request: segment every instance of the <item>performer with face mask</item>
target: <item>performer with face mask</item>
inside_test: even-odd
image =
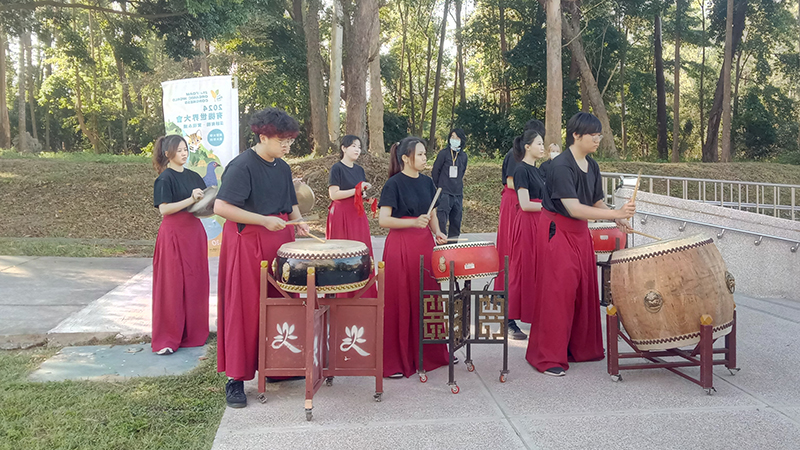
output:
[[[457,128],[451,131],[447,146],[438,153],[432,168],[432,178],[436,187],[442,187],[437,214],[440,230],[447,231],[448,238],[456,239],[460,234],[463,211],[463,179],[467,166],[468,156],[464,150],[467,143],[467,139],[464,130]]]

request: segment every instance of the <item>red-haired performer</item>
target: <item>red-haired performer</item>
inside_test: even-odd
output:
[[[519,162],[514,156],[513,147],[505,156],[502,167],[502,181],[504,186],[501,198],[500,213],[496,242],[500,264],[500,269],[495,281],[495,290],[505,290],[505,257],[508,256],[510,260],[512,246],[511,239],[516,215],[519,209],[519,200],[514,184],[514,176],[516,167]],[[509,338],[516,340],[527,340],[527,335],[520,330],[514,319],[508,320]],[[540,136],[544,136],[545,130],[543,122],[531,118],[525,125],[523,132],[534,129]]]
[[[359,165],[355,163],[362,151],[362,142],[357,136],[347,135],[342,138],[340,150],[341,154],[341,161],[336,163],[331,167],[329,179],[329,196],[331,200],[326,229],[326,238],[331,239],[343,239],[363,242],[369,250],[370,256],[373,257],[373,253],[369,222],[363,203],[363,192],[373,186],[367,182],[364,169]],[[377,289],[374,284],[364,295],[365,299],[377,297]],[[337,297],[351,297],[352,293],[337,294]]]
[[[440,230],[435,210],[429,215],[428,210],[435,195],[435,188],[432,179],[420,173],[426,166],[426,155],[425,146],[419,137],[407,137],[391,147],[389,178],[383,188],[380,199],[379,225],[390,230],[386,239],[383,258],[386,272],[384,330],[384,377],[408,377],[418,371],[419,329],[420,255],[424,256],[426,269],[430,268],[435,234],[437,243],[446,244],[447,238]],[[449,363],[446,344],[424,345],[424,370],[429,371]],[[439,290],[439,285],[427,271],[423,286],[428,290]]]
[[[601,329],[596,262],[591,235],[588,229],[587,219],[615,220],[623,230],[629,227],[627,220],[635,213],[635,203],[626,203],[621,209],[612,210],[605,204],[599,167],[595,160],[588,155],[596,151],[602,138],[600,121],[593,115],[581,112],[573,116],[567,123],[567,149],[552,161],[547,171],[544,209],[537,230],[536,244],[538,261],[547,263],[539,264],[537,275],[538,292],[535,298],[535,307],[531,338],[528,345],[526,360],[539,371],[551,376],[564,376],[571,360],[577,362],[600,360],[604,357]]]
[[[207,250],[207,236],[200,220],[185,210],[202,198],[205,184],[200,174],[183,167],[188,157],[188,148],[185,140],[180,135],[170,135],[156,139],[153,150],[153,164],[159,174],[154,184],[154,205],[163,216],[157,237],[153,259],[152,350],[160,355],[168,355],[182,347],[195,347],[205,345],[209,332],[209,278]]]
[[[259,317],[260,261],[271,261],[276,257],[278,248],[283,244],[295,240],[292,228],[286,226],[286,221],[301,218],[293,185],[290,167],[281,158],[292,144],[299,131],[298,122],[283,111],[274,107],[254,113],[250,120],[250,126],[257,139],[255,146],[241,153],[228,164],[222,176],[220,189],[215,202],[214,212],[228,220],[224,224],[219,264],[218,287],[218,372],[225,372],[229,379],[226,388],[226,400],[229,407],[243,407],[247,404],[242,381],[254,379],[257,364]],[[296,225],[299,235],[308,235],[308,225]],[[270,284],[269,295],[275,297],[280,296]]]
[[[543,137],[535,130],[531,129],[515,139],[513,151],[516,159],[522,160],[517,164],[514,176],[514,185],[518,195],[519,209],[516,215],[511,239],[512,245],[509,269],[509,284],[508,315],[510,319],[531,323],[533,315],[533,306],[536,293],[536,275],[537,269],[535,249],[536,228],[541,214],[545,185],[545,180],[535,165],[536,161],[544,157]]]

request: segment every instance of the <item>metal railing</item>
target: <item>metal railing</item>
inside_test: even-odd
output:
[[[652,193],[691,200],[768,215],[789,220],[800,220],[800,203],[797,195],[800,190],[800,185],[765,183],[650,175],[641,174],[640,190]],[[636,178],[637,174],[601,172],[604,194],[609,198],[621,183],[623,178]]]

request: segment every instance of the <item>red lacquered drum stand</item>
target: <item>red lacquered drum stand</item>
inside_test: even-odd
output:
[[[378,263],[378,275],[370,279],[366,286],[353,293],[353,297],[347,298],[318,297],[315,283],[315,268],[309,267],[307,275],[307,298],[295,298],[279,287],[268,271],[268,264],[265,260],[261,265],[258,383],[259,399],[262,403],[266,402],[266,377],[281,377],[304,376],[306,385],[305,410],[307,421],[312,419],[313,397],[324,381],[330,386],[334,376],[374,376],[376,381],[374,400],[381,402],[383,390],[383,364],[384,262]],[[361,298],[363,294],[377,282],[378,298]],[[273,285],[283,297],[277,298],[268,298],[267,290],[269,283]]]
[[[421,382],[428,382],[423,363],[423,345],[428,344],[448,344],[449,356],[449,385],[453,394],[457,394],[460,390],[454,378],[454,366],[455,352],[466,345],[466,358],[465,363],[469,372],[475,371],[471,356],[471,344],[501,344],[503,348],[503,364],[499,379],[501,383],[505,383],[508,372],[508,332],[507,325],[508,295],[508,257],[505,258],[505,270],[504,291],[488,290],[488,284],[483,290],[475,291],[471,290],[471,280],[466,280],[463,291],[459,286],[455,277],[455,261],[449,261],[449,290],[424,290],[425,264],[423,255],[420,259],[420,280],[419,359],[418,374]],[[492,332],[492,326],[496,326],[498,331]],[[472,309],[477,310],[472,319]]]
[[[713,385],[713,365],[725,365],[732,375],[740,370],[736,366],[736,312],[734,309],[733,322],[730,333],[724,336],[725,342],[724,348],[713,348],[714,341],[713,334],[713,318],[707,314],[699,318],[701,323],[700,341],[693,350],[672,349],[644,351],[640,350],[621,329],[616,307],[612,305],[607,308],[607,316],[608,372],[613,381],[622,381],[620,370],[654,369],[663,368],[699,385],[711,396],[716,391]],[[678,369],[685,367],[699,367],[700,367],[700,379],[691,376]],[[641,358],[650,362],[643,364],[630,364],[620,365],[620,359]],[[635,352],[619,353],[619,338],[625,341]],[[666,361],[664,357],[675,357],[682,358],[675,361]],[[714,359],[714,354],[723,354],[723,359]]]

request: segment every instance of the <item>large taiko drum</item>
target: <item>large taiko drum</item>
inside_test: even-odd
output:
[[[455,261],[455,279],[472,279],[493,276],[497,276],[499,269],[499,259],[497,250],[493,242],[468,242],[435,246],[433,250],[432,259],[433,276],[440,282],[449,280],[450,274],[450,261]]]
[[[592,237],[595,253],[602,254],[610,253],[618,249],[625,249],[628,237],[618,227],[615,222],[588,222],[589,228]]]
[[[279,286],[287,292],[302,293],[307,292],[307,268],[315,267],[315,276],[316,290],[320,293],[338,293],[355,291],[365,286],[373,272],[373,264],[367,247],[363,242],[347,240],[328,240],[324,243],[312,240],[301,240],[283,244],[279,249],[272,265],[274,277]]]
[[[613,299],[625,329],[635,345],[642,350],[672,349],[697,344],[700,339],[701,316],[708,315],[713,319],[713,339],[729,334],[733,323],[735,282],[712,239],[701,235],[694,235],[689,237],[666,240],[642,246],[615,251],[610,258],[611,272],[611,288]]]

